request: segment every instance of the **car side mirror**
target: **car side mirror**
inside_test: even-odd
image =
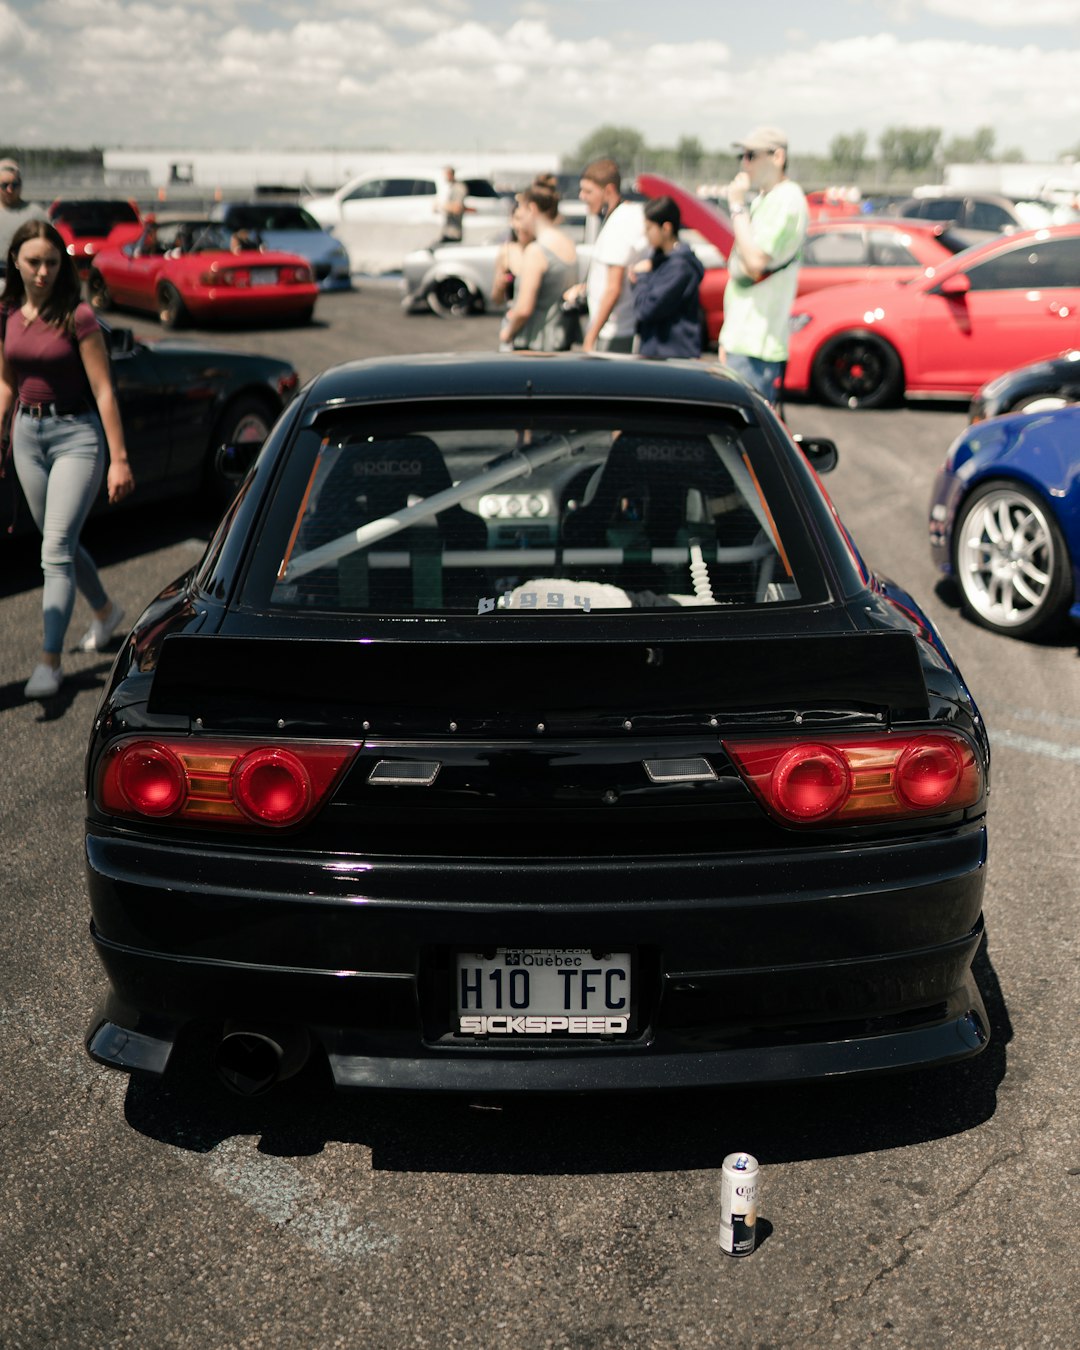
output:
[[[967,294],[971,289],[970,279],[966,273],[954,273],[943,280],[938,287],[938,291],[942,296],[957,297]]]
[[[818,474],[830,473],[837,466],[839,457],[837,444],[830,439],[817,437],[808,438],[796,432],[793,439]]]

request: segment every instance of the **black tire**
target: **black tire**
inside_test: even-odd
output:
[[[90,269],[87,279],[88,304],[97,312],[106,312],[112,308],[112,298],[104,278],[95,268]]]
[[[186,310],[182,299],[175,286],[168,282],[163,282],[159,287],[157,296],[159,321],[164,329],[175,329],[181,327],[186,320]]]
[[[832,406],[856,409],[872,409],[886,406],[897,401],[903,390],[903,369],[899,356],[891,344],[872,334],[853,332],[836,336],[823,345],[813,361],[813,385],[823,401]]]
[[[435,283],[427,294],[428,304],[432,311],[443,317],[461,317],[469,315],[480,308],[477,298],[466,282],[459,277],[446,277]]]
[[[1062,624],[1072,601],[1071,562],[1063,535],[1047,504],[1027,486],[1011,479],[985,481],[971,493],[958,510],[952,537],[952,561],[962,607],[974,622],[996,632],[1023,639],[1048,634]]]
[[[272,407],[269,401],[255,395],[240,395],[227,406],[216,424],[207,452],[204,475],[205,493],[215,508],[223,508],[230,503],[262,444],[268,435],[280,409]]]

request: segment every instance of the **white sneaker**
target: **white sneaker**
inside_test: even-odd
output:
[[[60,668],[56,668],[44,663],[35,666],[34,670],[24,689],[25,697],[29,699],[47,698],[57,694],[63,679],[63,674]]]
[[[77,645],[77,650],[91,652],[103,650],[107,643],[124,619],[125,611],[113,601],[109,612],[105,620],[93,619],[89,628]]]

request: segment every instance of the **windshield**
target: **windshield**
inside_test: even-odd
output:
[[[295,204],[262,203],[234,205],[228,208],[226,219],[230,229],[243,228],[260,231],[288,231],[317,232],[323,229],[306,210]]]
[[[360,612],[453,611],[475,615],[512,611],[577,612],[760,605],[799,600],[804,594],[789,537],[802,532],[790,505],[765,494],[763,474],[744,439],[752,430],[723,420],[692,430],[628,420],[597,424],[536,421],[532,413],[527,432],[508,425],[428,426],[371,434],[369,427],[341,424],[328,433],[306,432],[310,462],[286,475],[273,510],[280,550],[265,571],[269,594],[251,596],[254,601],[292,608]]]

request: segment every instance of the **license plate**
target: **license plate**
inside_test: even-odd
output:
[[[256,267],[251,270],[251,281],[252,285],[272,285],[277,283],[278,277],[277,269],[272,267]]]
[[[459,952],[456,959],[456,1003],[459,1034],[508,1036],[598,1036],[627,1035],[630,1025],[632,968],[630,952],[599,953],[586,949],[537,949],[501,948],[492,952]]]

